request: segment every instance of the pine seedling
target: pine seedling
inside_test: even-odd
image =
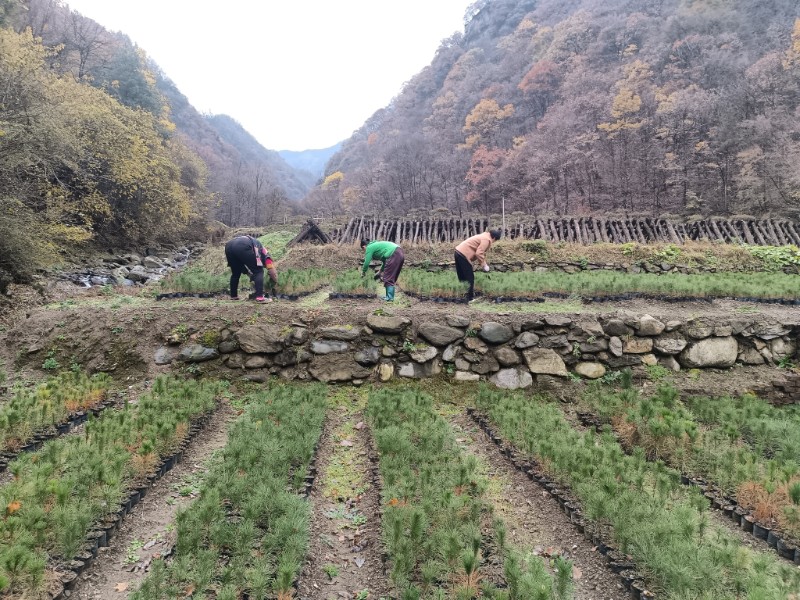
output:
[[[439,576],[440,570],[439,564],[432,560],[428,560],[421,566],[420,571],[423,585],[425,589],[430,589],[437,580]]]
[[[410,537],[414,545],[418,545],[421,543],[424,532],[424,523],[422,511],[415,510],[412,515],[410,530]]]
[[[620,380],[620,384],[623,389],[630,389],[632,385],[632,380],[633,374],[631,369],[627,368],[621,372]]]
[[[455,533],[451,532],[448,536],[446,541],[445,554],[448,563],[453,564],[457,558],[459,554],[460,550],[460,546],[458,538]]]
[[[275,590],[277,593],[278,600],[290,600],[293,596],[294,591],[292,585],[295,575],[300,566],[292,563],[282,562],[278,567],[277,577],[275,583]]]
[[[573,570],[573,566],[572,562],[565,559],[561,556],[558,556],[555,561],[554,566],[556,572],[555,585],[555,597],[559,600],[568,600],[571,594],[573,583],[572,574]]]
[[[461,563],[464,573],[464,588],[476,595],[478,592],[478,585],[480,577],[478,572],[479,560],[478,561],[479,554],[467,548],[461,555]]]
[[[247,569],[245,577],[245,585],[250,593],[250,597],[254,600],[264,600],[267,598],[274,567],[265,557],[260,557]]]
[[[396,512],[392,516],[391,530],[391,534],[390,543],[391,547],[396,548],[399,544],[403,537],[404,529],[402,520],[401,515]]]
[[[507,530],[505,524],[501,519],[498,518],[494,520],[495,539],[497,547],[498,553],[501,557],[505,554],[506,548],[506,538]]]
[[[403,591],[401,595],[401,600],[420,600],[421,596],[421,591],[417,587],[412,585],[405,589]]]
[[[522,576],[522,572],[518,557],[511,553],[506,559],[504,563],[504,574],[508,587],[510,600],[522,600],[519,595],[519,584]]]
[[[795,505],[800,505],[800,481],[798,481],[788,486],[788,492],[791,502]]]
[[[471,541],[471,545],[473,554],[477,557],[480,551],[481,539],[479,532],[474,532]],[[477,522],[477,518],[475,521]]]
[[[231,584],[227,584],[221,589],[219,591],[216,596],[216,600],[236,600],[240,597],[237,589],[235,585]]]
[[[24,579],[24,575],[26,570],[33,559],[32,553],[26,548],[21,543],[10,548],[1,555],[2,563],[0,566],[4,572],[3,578],[8,587],[15,586],[18,582],[21,583]]]

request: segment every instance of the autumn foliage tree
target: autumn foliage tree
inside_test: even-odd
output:
[[[466,136],[465,144],[467,148],[472,148],[480,144],[487,145],[497,145],[499,134],[503,129],[502,122],[514,115],[514,108],[510,103],[501,108],[496,100],[490,98],[481,100],[466,117],[465,124],[463,129]]]
[[[10,0],[25,8],[13,11],[7,23],[20,33],[29,29],[47,50],[43,67],[54,74],[101,90],[124,106],[148,113],[154,120],[158,134],[169,142],[177,157],[181,184],[188,189],[203,189],[203,193],[193,198],[197,216],[211,216],[233,226],[268,224],[292,212],[291,201],[301,199],[312,183],[305,174],[295,171],[275,152],[265,148],[232,119],[224,115],[201,115],[145,52],[121,32],[110,32],[91,19],[72,10],[61,0]]]
[[[498,174],[507,152],[498,148],[491,148],[481,145],[472,154],[470,165],[466,178],[470,185],[470,190],[467,196],[468,201],[480,205],[483,213],[488,215],[492,208],[498,205],[499,193],[502,187]]]
[[[103,91],[75,80],[71,74],[62,75],[46,66],[50,52],[28,30],[19,34],[10,29],[0,29],[0,226],[0,269],[19,276],[42,264],[52,264],[58,248],[95,238],[112,245],[138,243],[181,235],[204,197],[204,167],[201,161],[168,133],[168,127],[151,113],[127,107]]]

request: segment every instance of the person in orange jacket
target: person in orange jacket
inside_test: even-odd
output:
[[[467,300],[470,302],[474,300],[474,272],[472,264],[478,258],[481,270],[488,272],[490,268],[486,260],[486,253],[495,241],[499,240],[501,236],[500,230],[491,230],[471,237],[460,243],[455,249],[455,260],[456,270],[459,281],[469,283],[467,295]]]
[[[266,249],[255,237],[243,235],[232,239],[225,246],[225,253],[228,265],[231,270],[230,287],[230,296],[232,300],[238,300],[238,286],[241,275],[246,273],[254,283],[256,289],[255,294],[255,301],[260,303],[271,302],[273,299],[264,296],[264,271],[266,267],[271,281],[270,285],[274,294],[274,286],[277,282],[277,273],[270,255]]]

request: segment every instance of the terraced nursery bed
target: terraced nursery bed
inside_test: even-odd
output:
[[[682,455],[686,463],[673,466],[677,447],[687,448],[693,438],[690,415],[710,439],[741,440],[736,449],[751,452],[747,461],[719,454],[719,470],[735,472],[716,486],[741,495],[740,479],[751,477],[768,492],[773,474],[792,499],[795,444],[790,436],[795,411],[771,407],[754,398],[728,399],[715,406],[700,398],[680,402],[667,388],[652,396],[634,387],[630,377],[589,388],[583,399],[564,405],[544,395],[434,382],[340,387],[297,383],[244,386],[159,379],[136,400],[107,409],[77,430],[10,461],[11,479],[0,485],[2,554],[0,577],[3,598],[126,598],[139,600],[184,597],[210,599],[453,598],[540,599],[739,597],[790,598],[800,590],[800,571],[768,547],[747,545],[716,521],[711,499],[697,486],[681,486],[681,467],[711,464],[709,446]],[[616,430],[597,433],[574,418],[591,412]],[[184,479],[173,477],[171,486],[153,483],[179,460]],[[216,440],[211,444],[187,444],[193,434]],[[712,433],[719,421],[727,423],[723,436]],[[703,471],[709,482],[719,472]]]
[[[544,399],[484,390],[478,398],[479,420],[492,437],[517,464],[557,496],[573,519],[577,519],[605,554],[613,553],[613,561],[636,595],[643,597],[712,597],[719,598],[760,597],[791,598],[800,588],[800,575],[797,568],[768,553],[751,550],[708,517],[709,501],[697,487],[682,487],[679,472],[659,461],[649,462],[643,449],[627,455],[613,435],[582,431],[572,426],[564,416],[560,407]]]
[[[632,387],[628,376],[617,391],[595,390],[583,395],[578,416],[584,424],[610,428],[628,453],[643,451],[648,459],[663,461],[681,472],[682,483],[697,486],[709,500],[713,509],[726,516],[744,531],[762,540],[784,559],[800,565],[800,438],[800,420],[796,406],[775,407],[754,396],[715,398],[692,396],[681,399],[677,390],[665,383],[652,395],[644,396]]]
[[[161,290],[169,290],[161,292],[156,295],[156,300],[183,298],[225,298],[229,296],[229,274],[212,274],[198,267],[193,267],[180,272],[163,281],[161,285]],[[325,287],[333,277],[332,272],[326,269],[288,269],[278,274],[278,281],[277,285],[278,297],[285,300],[296,300],[314,293]],[[240,295],[247,295],[252,288],[245,277],[240,282]]]
[[[546,298],[562,298],[579,297],[585,302],[615,302],[639,299],[649,299],[672,303],[729,298],[740,302],[777,303],[791,306],[800,305],[800,282],[796,275],[780,273],[752,273],[745,276],[738,273],[712,273],[693,275],[673,273],[659,275],[644,273],[635,274],[601,271],[586,271],[572,274],[557,272],[506,272],[476,273],[475,293],[495,302],[542,302]],[[403,270],[400,285],[403,290],[417,298],[445,301],[459,301],[464,297],[465,286],[458,282],[454,273],[434,273],[419,269]]]
[[[0,523],[0,588],[6,598],[40,597],[62,598],[74,585],[77,578],[95,558],[100,547],[106,546],[126,515],[147,492],[154,481],[169,470],[179,461],[190,438],[197,433],[215,408],[223,388],[222,384],[185,382],[162,377],[154,383],[151,392],[117,410],[106,410],[97,419],[91,418],[76,434],[46,441],[39,450],[21,454],[7,465],[13,479],[0,485],[0,506],[6,507],[4,517]]]

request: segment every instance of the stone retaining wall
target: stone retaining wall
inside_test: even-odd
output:
[[[515,322],[451,315],[441,321],[419,320],[414,322],[408,317],[376,315],[354,318],[356,322],[317,328],[298,320],[288,325],[256,324],[219,331],[218,342],[213,348],[171,339],[154,353],[156,364],[209,362],[229,377],[241,376],[252,381],[265,381],[272,375],[292,379],[361,383],[367,380],[387,381],[393,378],[423,378],[446,373],[456,381],[488,380],[499,387],[509,389],[530,387],[538,377],[569,377],[572,373],[587,379],[600,379],[610,370],[641,365],[660,365],[671,370],[732,367],[736,363],[748,365],[776,365],[795,360],[800,323],[783,323],[759,317],[722,320],[716,319],[660,320],[649,315],[618,313],[598,316],[535,315]],[[794,395],[794,386],[783,391]]]

